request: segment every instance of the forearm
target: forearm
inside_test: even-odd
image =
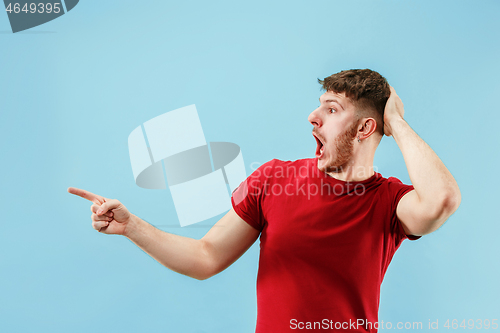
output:
[[[456,209],[460,202],[460,192],[457,183],[449,171],[437,155],[411,128],[404,119],[399,119],[391,123],[392,134],[402,153],[404,158],[411,181],[422,205],[431,211],[438,215],[447,214],[451,215]]]
[[[158,229],[134,215],[133,214],[127,227],[127,231],[125,235],[128,238],[153,258],[166,267],[174,271],[187,276],[201,280],[210,277],[211,267],[208,253],[205,248],[202,241],[165,232]]]

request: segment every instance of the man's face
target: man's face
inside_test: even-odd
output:
[[[355,114],[355,108],[351,101],[346,97],[344,93],[337,93],[329,91],[320,96],[320,106],[309,115],[308,120],[314,126],[313,131],[313,135],[317,140],[316,156],[318,159],[318,168],[324,172],[337,172],[346,167],[348,162],[352,159],[353,153],[353,147],[357,132],[357,127],[358,119]]]

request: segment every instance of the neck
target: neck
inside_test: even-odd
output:
[[[368,179],[373,176],[375,172],[373,166],[345,166],[338,169],[339,170],[328,171],[325,173],[333,178],[347,182],[355,182],[362,181]]]
[[[348,182],[361,181],[368,179],[374,175],[376,167],[373,166],[374,155],[376,148],[371,141],[368,140],[355,145],[352,158],[346,163],[338,168],[335,167],[327,169],[326,174],[336,179]]]

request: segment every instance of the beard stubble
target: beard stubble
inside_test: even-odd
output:
[[[336,138],[334,143],[336,152],[335,158],[330,165],[326,167],[326,172],[338,173],[343,171],[345,167],[351,159],[353,155],[354,139],[357,133],[358,118],[352,124],[345,132],[341,134]]]

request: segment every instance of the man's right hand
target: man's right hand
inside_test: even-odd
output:
[[[165,232],[156,228],[132,214],[117,200],[108,199],[81,189],[73,188],[68,188],[68,192],[79,196],[93,202],[91,207],[92,215],[92,224],[95,229],[103,233],[124,235],[161,264],[174,271],[201,280],[206,279],[224,270],[240,257],[255,241],[261,232],[251,226],[237,215],[233,208],[215,224],[202,239],[195,239]]]
[[[92,214],[91,218],[93,228],[100,232],[107,234],[114,234],[125,235],[130,222],[133,216],[126,208],[125,206],[115,199],[108,199],[103,197],[81,189],[71,187],[67,189],[69,193],[76,195],[93,202],[91,208]]]

